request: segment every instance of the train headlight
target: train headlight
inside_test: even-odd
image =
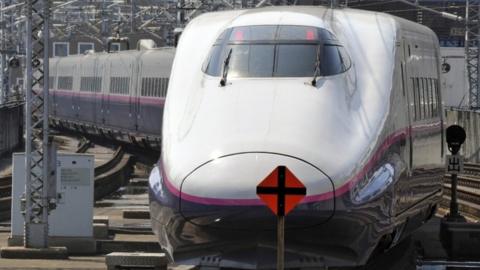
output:
[[[395,170],[391,164],[387,163],[376,170],[371,177],[369,177],[365,183],[362,183],[360,187],[356,189],[353,195],[353,202],[357,204],[362,204],[372,200],[376,198],[385,191],[394,180]]]

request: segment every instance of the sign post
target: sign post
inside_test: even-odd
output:
[[[448,127],[446,132],[447,134],[447,140],[448,148],[452,155],[447,155],[446,163],[446,172],[451,174],[451,191],[450,212],[447,219],[450,221],[465,221],[465,217],[461,216],[458,210],[457,193],[457,187],[458,183],[457,176],[458,174],[463,172],[463,156],[459,155],[458,153],[461,147],[465,140],[466,136],[465,132],[463,128],[457,125],[453,125]]]
[[[284,239],[285,233],[285,216],[306,196],[306,189],[302,182],[285,166],[277,166],[257,187],[257,194],[264,203],[271,209],[273,213],[277,215],[277,270],[284,270],[285,243]]]

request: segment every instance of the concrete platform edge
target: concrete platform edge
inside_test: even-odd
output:
[[[68,251],[66,247],[53,247],[37,249],[33,248],[17,247],[6,247],[0,249],[0,257],[10,259],[57,259],[61,260],[64,259],[68,259]]]
[[[89,255],[96,254],[96,240],[92,237],[93,238],[83,237],[49,237],[49,246],[57,246],[66,247],[70,255]],[[14,236],[8,238],[8,247],[18,247],[23,246],[23,236]]]

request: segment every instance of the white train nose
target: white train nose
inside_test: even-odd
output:
[[[211,161],[198,168],[186,177],[182,183],[180,193],[180,209],[183,216],[190,221],[198,225],[203,225],[230,228],[245,229],[269,229],[274,228],[275,216],[259,198],[256,193],[257,187],[277,166],[286,166],[306,187],[307,195],[287,217],[287,228],[310,226],[323,223],[334,214],[334,187],[330,178],[318,168],[307,162],[295,157],[272,153],[256,152],[249,152],[225,156]]]

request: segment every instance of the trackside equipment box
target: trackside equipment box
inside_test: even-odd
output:
[[[83,154],[57,154],[57,170],[56,174],[57,186],[57,207],[49,213],[49,238],[63,238],[72,240],[72,238],[83,239],[93,239],[93,206],[94,200],[93,196],[94,182],[94,156]],[[21,202],[25,192],[25,153],[15,153],[13,156],[13,176],[12,199],[11,226],[11,239],[23,239],[24,231],[24,217],[21,212]]]

